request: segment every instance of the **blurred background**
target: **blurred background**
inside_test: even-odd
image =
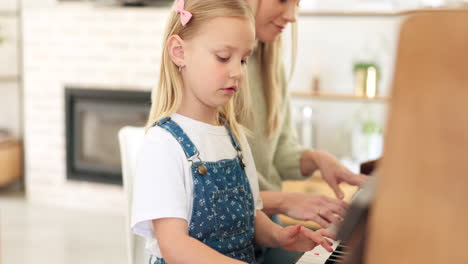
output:
[[[127,251],[125,214],[128,210],[122,184],[121,164],[117,133],[124,125],[141,126],[145,123],[150,102],[149,93],[158,78],[162,33],[172,0],[0,0],[0,264],[19,263],[127,263]],[[291,30],[284,32],[286,70],[296,61],[289,87],[292,100],[292,112],[300,141],[306,146],[331,152],[353,170],[357,170],[359,163],[380,157],[391,82],[400,25],[410,10],[424,8],[465,8],[468,0],[302,0],[298,22],[297,57],[291,57]]]

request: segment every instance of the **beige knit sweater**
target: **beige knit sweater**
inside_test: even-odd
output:
[[[265,191],[277,191],[281,190],[281,184],[283,180],[301,179],[305,178],[300,174],[300,157],[305,149],[298,143],[296,130],[292,121],[290,109],[290,100],[288,94],[285,74],[282,74],[282,99],[280,123],[279,129],[268,139],[265,134],[267,114],[265,100],[263,94],[261,71],[259,62],[254,54],[249,60],[248,65],[248,74],[252,103],[253,119],[253,124],[249,127],[252,133],[248,138],[258,173],[260,190]]]

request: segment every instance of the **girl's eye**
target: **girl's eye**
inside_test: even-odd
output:
[[[229,61],[230,58],[228,57],[217,56],[218,60],[222,62],[226,62]]]
[[[246,65],[248,61],[247,59],[243,59],[242,61],[241,59],[241,63],[242,65]]]

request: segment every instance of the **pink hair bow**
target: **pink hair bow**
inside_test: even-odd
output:
[[[176,5],[175,8],[175,12],[180,13],[181,21],[182,26],[185,26],[190,20],[192,16],[193,15],[189,12],[183,9],[185,4],[184,0],[179,0]]]

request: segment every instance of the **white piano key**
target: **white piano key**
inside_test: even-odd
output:
[[[333,252],[329,252],[320,245],[318,246],[317,246],[312,250],[305,253],[296,263],[297,264],[324,264],[329,257],[332,253]],[[332,246],[333,250],[335,250],[339,244],[339,241],[334,241],[332,240],[333,244]]]

